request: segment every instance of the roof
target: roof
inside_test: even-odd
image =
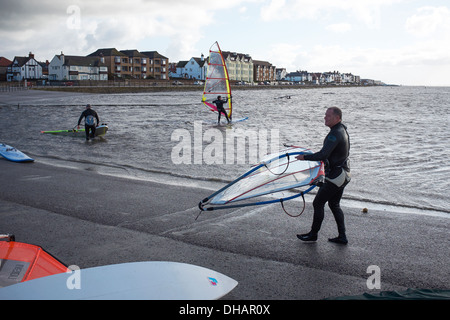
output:
[[[266,61],[253,60],[253,64],[255,65],[259,65],[268,67],[272,67],[272,64]]]
[[[168,58],[160,54],[156,51],[151,51],[139,52],[139,51],[135,49],[127,50],[121,50],[119,51],[115,48],[102,48],[88,55],[88,57],[99,56],[117,56],[138,57],[148,57],[153,59],[156,58],[168,59]]]
[[[177,68],[181,68],[185,67],[185,65],[189,62],[187,61],[179,61],[177,64]]]
[[[104,65],[97,56],[86,56],[88,57],[80,56],[73,56],[63,55],[64,57],[64,65],[73,66],[97,66]],[[60,60],[62,55],[57,55]]]
[[[11,65],[12,63],[13,62],[8,59],[4,57],[0,57],[0,67],[6,67]]]
[[[17,65],[21,67],[22,66],[26,64],[31,58],[29,57],[22,57],[16,56],[13,61],[12,63],[17,62]]]
[[[126,56],[125,54],[121,52],[114,48],[102,48],[104,49],[99,49],[96,51],[88,55],[88,57],[97,56]]]
[[[294,71],[296,72],[291,72],[286,75],[286,77],[290,77],[301,76],[306,75],[309,73],[305,71]]]
[[[207,65],[207,59],[203,58],[203,61],[202,58],[195,57],[191,58],[194,59],[200,67],[203,67],[206,63]]]
[[[222,51],[222,54],[226,60],[228,56],[232,60],[239,60],[248,62],[252,59],[250,55],[246,54],[239,53],[226,51]]]
[[[150,58],[157,58],[168,59],[168,58],[160,54],[156,51],[143,51],[145,52],[140,52]]]
[[[129,57],[146,57],[146,58],[148,57],[137,50],[136,49],[132,49],[130,50],[121,50],[119,51]]]

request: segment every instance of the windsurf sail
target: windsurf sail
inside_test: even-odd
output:
[[[218,96],[222,96],[222,100],[227,100],[227,104],[224,104],[224,108],[230,120],[232,117],[232,98],[228,72],[225,61],[220,48],[218,42],[215,42],[210,49],[210,51],[206,79],[202,99],[202,103],[212,111],[217,111],[217,106],[212,102],[216,100]]]
[[[35,245],[20,242],[16,242],[13,235],[0,235],[0,288],[26,281],[35,279],[47,276],[66,272],[69,269],[62,263],[50,254],[40,247]]]
[[[320,161],[305,161],[297,160],[296,156],[302,154],[308,154],[313,153],[309,150],[304,148],[291,146],[277,153],[271,154],[265,157],[256,165],[250,170],[224,187],[198,203],[201,211],[205,211],[268,204],[290,200],[303,195],[309,192],[319,184],[324,181],[324,164]],[[285,197],[280,197],[270,200],[261,200],[256,198],[285,191],[292,189],[297,189],[299,193]]]

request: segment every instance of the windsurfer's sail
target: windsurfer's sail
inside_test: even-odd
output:
[[[312,190],[316,185],[324,180],[324,164],[320,161],[300,161],[295,158],[297,155],[311,153],[309,150],[298,147],[290,147],[277,153],[266,156],[260,163],[238,178],[199,203],[199,208],[203,211],[267,204],[286,201],[303,195]],[[300,193],[283,198],[279,198],[274,200],[260,201],[251,200],[250,202],[238,203],[235,202],[253,199],[262,196],[292,189],[299,189]]]
[[[224,108],[230,120],[232,116],[232,98],[229,77],[225,61],[218,43],[216,41],[210,49],[207,73],[203,95],[202,99],[202,103],[212,111],[217,111],[217,107],[213,102],[220,95],[224,100],[226,99],[228,103],[224,104]]]
[[[0,288],[18,283],[43,277],[55,274],[63,273],[68,270],[66,266],[40,247],[33,245],[14,241],[14,236],[8,235],[0,235],[0,243]]]

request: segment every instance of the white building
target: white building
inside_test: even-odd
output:
[[[13,81],[34,80],[43,78],[42,66],[34,59],[34,55],[30,52],[28,57],[15,57],[11,65],[7,69],[6,75],[7,81]]]
[[[192,57],[189,61],[181,61],[177,64],[176,69],[176,74],[172,74],[172,77],[177,78],[204,80],[206,79],[207,67],[208,67],[207,60],[208,59],[204,59],[203,53],[200,58],[196,57]]]
[[[56,55],[50,62],[48,70],[49,76],[48,75],[49,80],[58,81],[90,80],[108,80],[108,69],[104,62],[98,57],[68,56],[67,56],[62,53],[60,55]]]

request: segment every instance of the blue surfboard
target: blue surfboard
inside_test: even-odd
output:
[[[19,150],[11,146],[1,143],[0,144],[0,155],[7,159],[8,160],[15,162],[33,162],[34,160]]]

